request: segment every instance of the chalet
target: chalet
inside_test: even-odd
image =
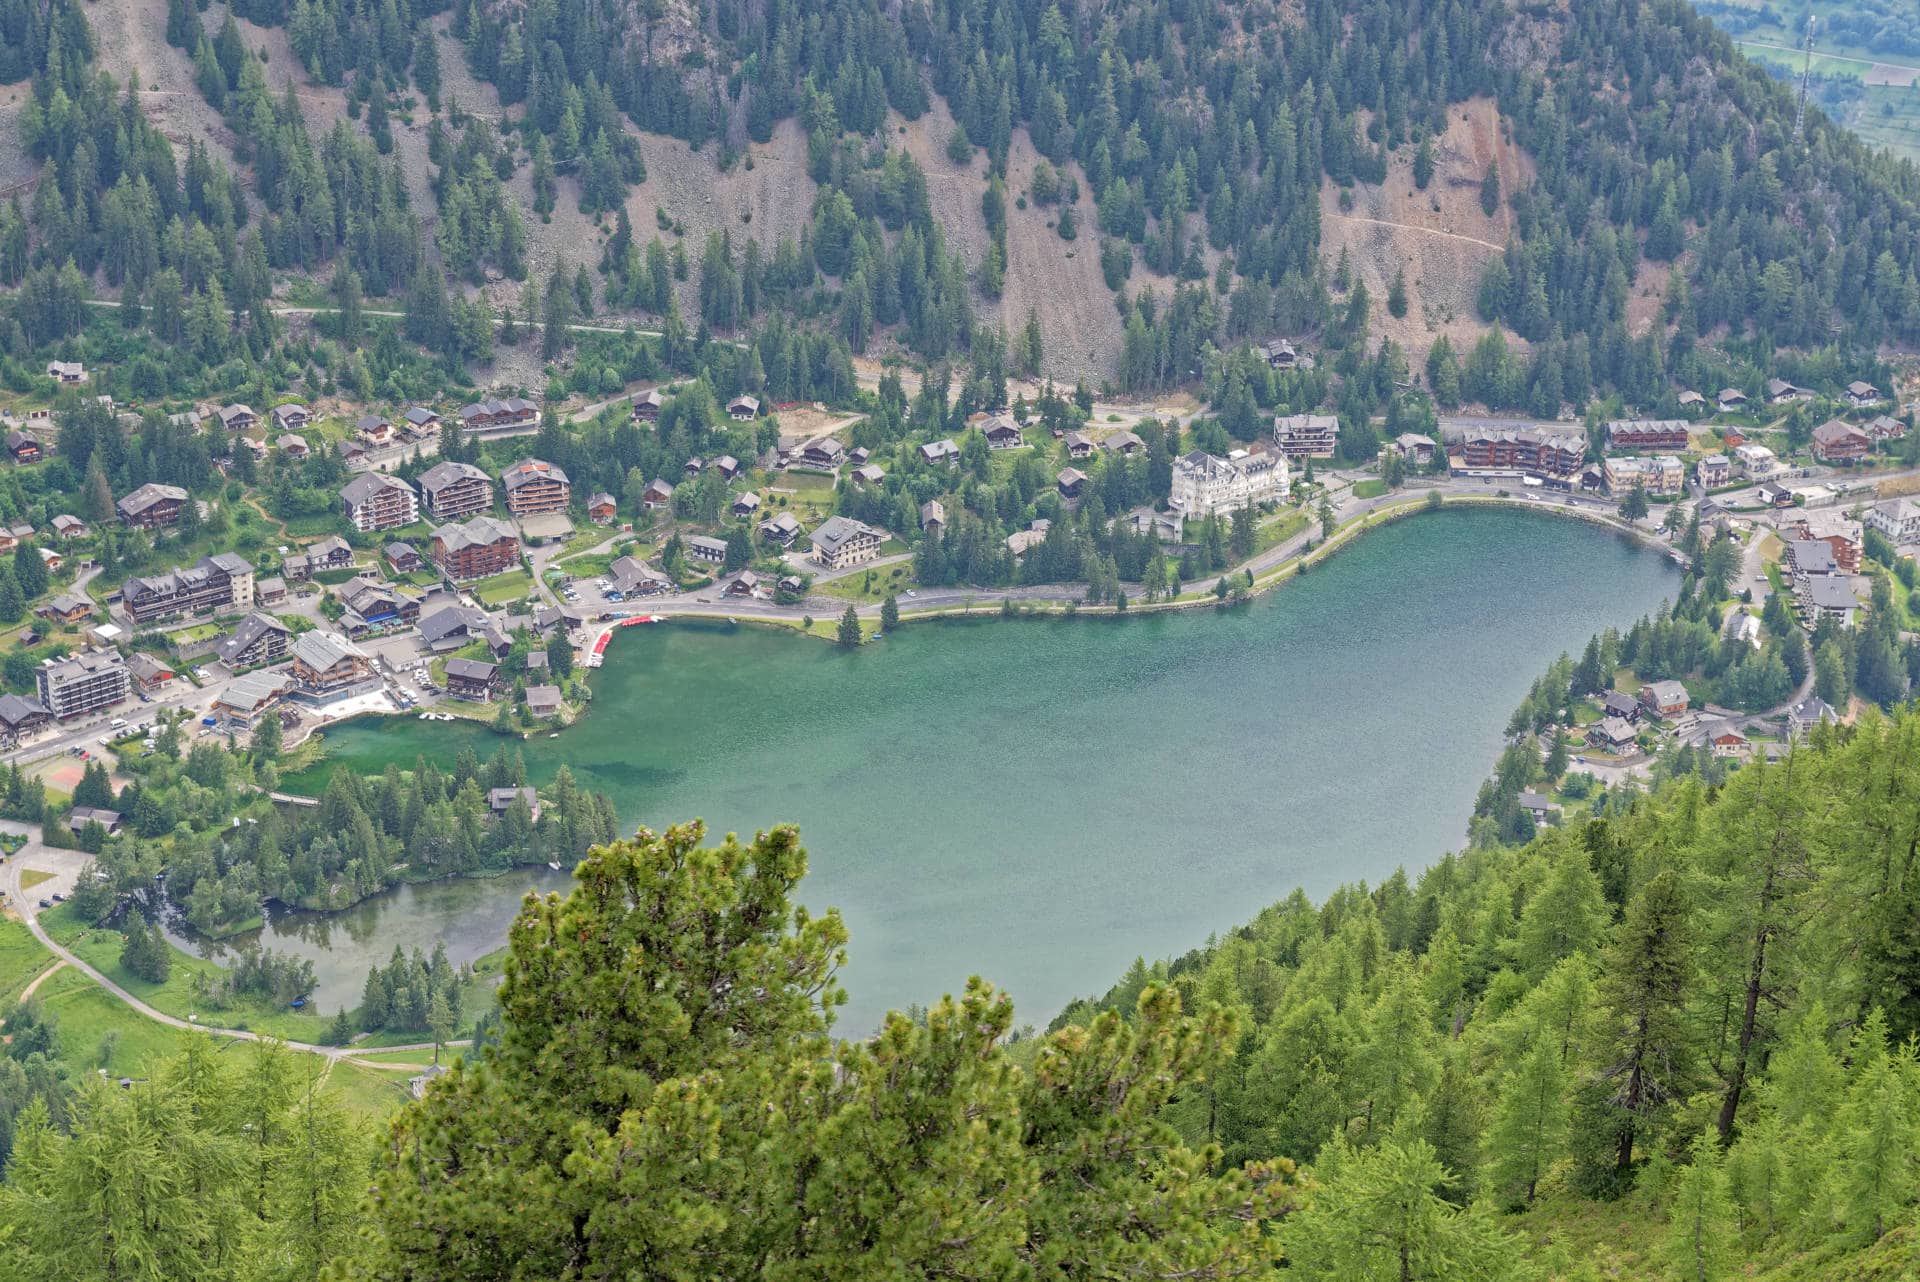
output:
[[[1747,760],[1752,756],[1753,749],[1751,740],[1728,724],[1724,724],[1709,734],[1707,740],[1713,757],[1726,759]]]
[[[25,736],[36,732],[52,724],[52,714],[42,702],[35,698],[8,693],[0,695],[0,741],[14,746]]]
[[[1638,690],[1638,701],[1649,714],[1663,718],[1671,718],[1686,712],[1690,702],[1690,697],[1684,685],[1676,680],[1664,680],[1643,684]]]
[[[731,455],[722,455],[712,461],[712,465],[721,475],[724,479],[731,481],[738,478],[743,469],[739,460]]]
[[[755,597],[761,595],[762,584],[758,575],[750,569],[741,571],[736,577],[728,582],[723,594],[732,596]]]
[[[750,421],[759,416],[760,410],[760,402],[755,396],[743,394],[735,397],[727,403],[726,410],[729,418],[735,421],[742,422]]]
[[[1430,465],[1438,452],[1438,444],[1431,437],[1414,433],[1402,433],[1395,439],[1393,447],[1402,457],[1418,465]]]
[[[1849,383],[1845,391],[1845,398],[1850,405],[1856,408],[1863,408],[1878,402],[1882,399],[1879,389],[1873,385],[1860,380],[1856,380]]]
[[[258,580],[255,587],[256,604],[263,606],[275,605],[285,601],[288,591],[284,578],[277,576],[270,576]]]
[[[726,540],[706,536],[694,535],[686,538],[684,542],[687,555],[693,559],[715,565],[724,564],[727,552]]]
[[[201,426],[205,417],[196,409],[190,409],[185,411],[167,415],[167,422],[172,426],[196,432]]]
[[[658,388],[636,394],[632,401],[631,418],[634,422],[657,423],[664,404],[664,398]]]
[[[119,833],[123,820],[121,813],[111,809],[86,806],[76,806],[66,816],[66,826],[76,833],[91,823],[100,825],[109,836]]]
[[[1733,388],[1724,388],[1717,394],[1716,403],[1718,409],[1724,413],[1735,412],[1744,408],[1748,399],[1743,391]]]
[[[947,438],[942,439],[920,445],[917,449],[922,460],[927,463],[937,465],[957,465],[960,458],[960,450],[955,442]]]
[[[287,433],[276,438],[274,445],[289,458],[298,461],[310,457],[311,451],[308,442],[299,434]]]
[[[441,418],[435,411],[423,406],[412,406],[405,411],[402,418],[403,430],[412,438],[419,439],[437,433],[441,425]]]
[[[13,429],[6,434],[6,443],[8,451],[17,464],[29,464],[39,461],[43,454],[41,444],[37,438],[26,432]]]
[[[616,501],[609,492],[595,492],[589,499],[587,505],[587,515],[594,524],[603,526],[612,524],[617,518],[618,511]]]
[[[683,467],[684,475],[690,479],[698,477],[704,470],[705,466],[704,460],[697,456],[688,458]]]
[[[1897,546],[1920,543],[1920,499],[1901,497],[1876,504],[1865,513],[1865,523]]]
[[[46,367],[46,375],[61,385],[75,385],[87,383],[89,376],[82,362],[51,361]]]
[[[870,460],[871,452],[867,447],[861,446],[850,450],[847,455],[847,461],[856,466],[866,465]]]
[[[1810,397],[1810,392],[1782,379],[1774,378],[1766,382],[1766,396],[1770,404],[1782,404]]]
[[[351,636],[362,636],[376,631],[417,622],[421,606],[417,597],[400,595],[393,587],[379,580],[363,576],[341,585],[336,594],[345,607],[338,624]]]
[[[41,547],[36,550],[49,573],[58,573],[64,565],[65,557],[63,553],[47,547]]]
[[[363,532],[374,532],[412,524],[419,519],[419,499],[412,486],[399,478],[376,472],[364,472],[357,475],[342,488],[340,494],[346,518],[354,528]]]
[[[1763,481],[1769,479],[1779,471],[1780,466],[1774,453],[1766,446],[1750,443],[1744,443],[1734,447],[1733,454],[1737,470],[1743,478],[1753,481]]]
[[[53,517],[50,524],[55,535],[63,540],[69,540],[86,537],[90,534],[90,529],[84,521],[74,515],[63,513]]]
[[[774,543],[782,547],[790,548],[797,538],[801,530],[800,521],[790,512],[781,512],[772,518],[759,524],[758,530],[763,540]]]
[[[632,555],[626,555],[615,560],[609,567],[607,577],[613,588],[624,597],[649,596],[669,591],[673,586],[670,580]]]
[[[943,531],[946,521],[943,504],[936,499],[922,503],[919,514],[921,528],[930,533]]]
[[[456,580],[483,578],[509,570],[518,565],[521,553],[519,539],[512,527],[491,516],[479,515],[464,523],[447,523],[432,531],[430,558],[447,577]]]
[[[450,696],[467,700],[481,702],[490,701],[495,690],[498,668],[496,663],[457,657],[446,660],[445,671],[446,687]]]
[[[546,684],[527,685],[525,692],[527,710],[532,717],[546,719],[560,716],[564,706],[562,692],[558,686]]]
[[[1711,489],[1726,485],[1732,480],[1732,462],[1723,454],[1715,454],[1702,457],[1697,463],[1695,469],[1696,478],[1702,488]]]
[[[1707,400],[1700,392],[1689,389],[1680,391],[1676,399],[1677,403],[1683,410],[1692,411],[1703,410],[1707,405]]]
[[[1517,804],[1520,809],[1528,813],[1536,824],[1546,823],[1553,809],[1550,797],[1534,791],[1522,791],[1517,798]]]
[[[1872,452],[1873,444],[1872,438],[1860,428],[1838,419],[1831,419],[1815,428],[1812,435],[1812,447],[1815,457],[1826,463],[1854,462],[1866,457]]]
[[[247,406],[238,402],[221,407],[216,413],[222,428],[230,433],[237,433],[249,430],[257,423],[257,415]]]
[[[885,470],[876,465],[867,464],[855,468],[850,475],[855,484],[863,486],[879,486],[884,480],[886,475]]]
[[[216,653],[220,660],[235,671],[279,662],[288,654],[291,644],[291,630],[272,615],[257,611],[241,621],[232,632],[217,644]]]
[[[1078,499],[1088,479],[1086,474],[1075,468],[1069,467],[1061,470],[1056,479],[1057,490],[1063,499]]]
[[[983,433],[990,450],[996,451],[1023,447],[1025,443],[1024,437],[1019,427],[1008,418],[996,417],[984,424]]]
[[[806,589],[806,581],[800,575],[785,575],[778,580],[777,587],[780,592],[795,596],[802,594]]]
[[[1615,717],[1637,725],[1642,711],[1640,703],[1632,697],[1619,691],[1609,690],[1603,693],[1600,700],[1600,707],[1603,717]]]
[[[384,558],[395,573],[402,574],[411,574],[423,568],[425,563],[419,552],[409,543],[395,542],[387,545],[383,550]]]
[[[482,435],[506,432],[536,426],[539,418],[539,407],[533,402],[517,396],[503,399],[491,398],[462,407],[458,416],[463,427],[469,431]]]
[[[1065,433],[1064,444],[1067,456],[1071,460],[1081,460],[1090,458],[1095,448],[1092,439],[1077,430]]]
[[[730,505],[730,512],[735,518],[750,518],[760,508],[761,501],[757,493],[750,491],[744,491],[735,496]]]
[[[1033,521],[1027,529],[1016,532],[1005,539],[1005,545],[1018,561],[1033,547],[1043,543],[1051,527],[1051,521],[1041,518]]]
[[[663,478],[656,478],[647,484],[642,495],[642,505],[645,510],[652,511],[670,507],[675,487]]]
[[[541,460],[528,458],[520,460],[503,471],[501,481],[508,510],[516,516],[523,516],[564,511],[570,503],[570,482],[566,473],[554,464]]]
[[[1898,418],[1885,414],[1879,414],[1863,425],[1865,432],[1877,442],[1883,442],[1903,439],[1907,429],[1905,422]]]
[[[487,797],[489,814],[498,817],[508,812],[517,804],[524,804],[527,808],[530,820],[537,822],[540,816],[540,800],[536,788],[523,786],[489,788]]]
[[[1300,364],[1300,355],[1294,344],[1284,338],[1263,342],[1258,349],[1258,353],[1271,369],[1294,369]]]
[[[144,529],[154,529],[173,525],[178,519],[181,507],[188,501],[188,492],[179,487],[150,482],[139,487],[118,501],[115,506],[120,519],[127,525]]]
[[[363,692],[380,684],[368,655],[338,633],[317,629],[303,633],[294,641],[292,674],[296,695],[314,702],[326,702]]]
[[[486,510],[493,505],[493,482],[482,469],[464,462],[443,461],[426,470],[419,477],[420,491],[427,511],[434,519],[445,522]]]
[[[550,662],[548,654],[542,649],[532,649],[524,657],[525,670],[529,677],[538,676],[543,678],[550,672]]]
[[[446,604],[424,613],[416,627],[422,643],[435,654],[463,648],[469,641],[479,638],[492,621],[485,611],[475,607],[457,604]]]
[[[1337,447],[1338,421],[1335,416],[1323,414],[1278,415],[1274,421],[1273,439],[1281,452],[1291,458],[1332,458]]]
[[[360,417],[355,424],[354,432],[359,441],[368,449],[381,449],[392,445],[395,441],[394,427],[391,421],[383,415],[369,414]]]
[[[306,406],[296,403],[288,403],[272,408],[269,416],[272,427],[280,432],[296,432],[307,426],[313,416]]]
[[[832,436],[821,436],[806,441],[800,448],[792,465],[799,468],[831,472],[840,467],[845,460],[845,446]]]
[[[94,613],[94,603],[81,593],[68,592],[56,595],[34,610],[35,615],[68,626],[74,626],[91,618]]]
[[[154,695],[164,691],[175,679],[175,672],[146,651],[137,651],[128,658],[126,665],[129,675],[136,689],[145,694]]]
[[[1684,451],[1689,445],[1689,426],[1684,420],[1614,420],[1607,424],[1608,448],[1614,450],[1653,451]]]
[[[838,569],[872,560],[877,558],[882,541],[882,533],[864,524],[844,516],[837,515],[829,518],[813,531],[809,537],[813,548],[813,559],[825,568]]]

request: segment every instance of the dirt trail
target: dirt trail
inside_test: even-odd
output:
[[[56,959],[53,965],[41,972],[21,993],[18,999],[18,1004],[23,1004],[31,998],[45,981],[64,968],[67,964],[64,959]]]
[[[1327,216],[1333,219],[1351,222],[1368,223],[1423,234],[1440,236],[1480,246],[1499,252],[1504,252],[1504,246],[1493,242],[1445,230],[1389,220],[1335,212]]]

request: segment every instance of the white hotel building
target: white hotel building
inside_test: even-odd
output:
[[[1291,489],[1287,457],[1278,453],[1252,453],[1236,450],[1227,459],[1196,451],[1174,461],[1169,503],[1172,511],[1182,517],[1199,518],[1218,512],[1229,512],[1250,504],[1284,500]]]

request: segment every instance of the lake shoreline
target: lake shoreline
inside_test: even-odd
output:
[[[1423,496],[1370,511],[1337,528],[1334,534],[1300,555],[1290,557],[1256,577],[1245,599],[1219,598],[1209,592],[1185,594],[1170,601],[1128,603],[1124,609],[1110,603],[1088,604],[1066,597],[1013,598],[1002,589],[980,589],[989,596],[983,602],[900,610],[901,624],[963,618],[999,617],[1008,619],[1081,617],[1117,618],[1193,610],[1231,608],[1274,591],[1359,541],[1364,535],[1410,517],[1462,508],[1510,510],[1574,520],[1616,533],[1679,559],[1675,550],[1651,533],[1611,515],[1566,505],[1535,502],[1509,496],[1471,494],[1448,496],[1437,506]],[[672,606],[649,612],[660,622],[700,621],[797,633],[801,638],[830,641],[802,626],[806,616],[733,615],[691,611],[676,614]],[[338,727],[370,719],[421,717],[417,711],[370,711],[311,728],[296,741],[302,746],[318,738],[323,757],[326,733]],[[563,738],[587,720],[594,703],[591,694],[575,718],[555,732],[532,731],[494,732],[502,741],[527,742],[546,732]],[[624,632],[627,620],[602,627],[594,639]],[[448,725],[476,719],[458,715]],[[593,668],[583,670],[591,690]]]

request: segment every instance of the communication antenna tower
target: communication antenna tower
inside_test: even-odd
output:
[[[1794,137],[1797,142],[1803,137],[1805,114],[1810,85],[1811,69],[1811,61],[1816,18],[1811,12],[1808,17],[1804,41],[1804,51],[1803,68],[1798,91]]]

